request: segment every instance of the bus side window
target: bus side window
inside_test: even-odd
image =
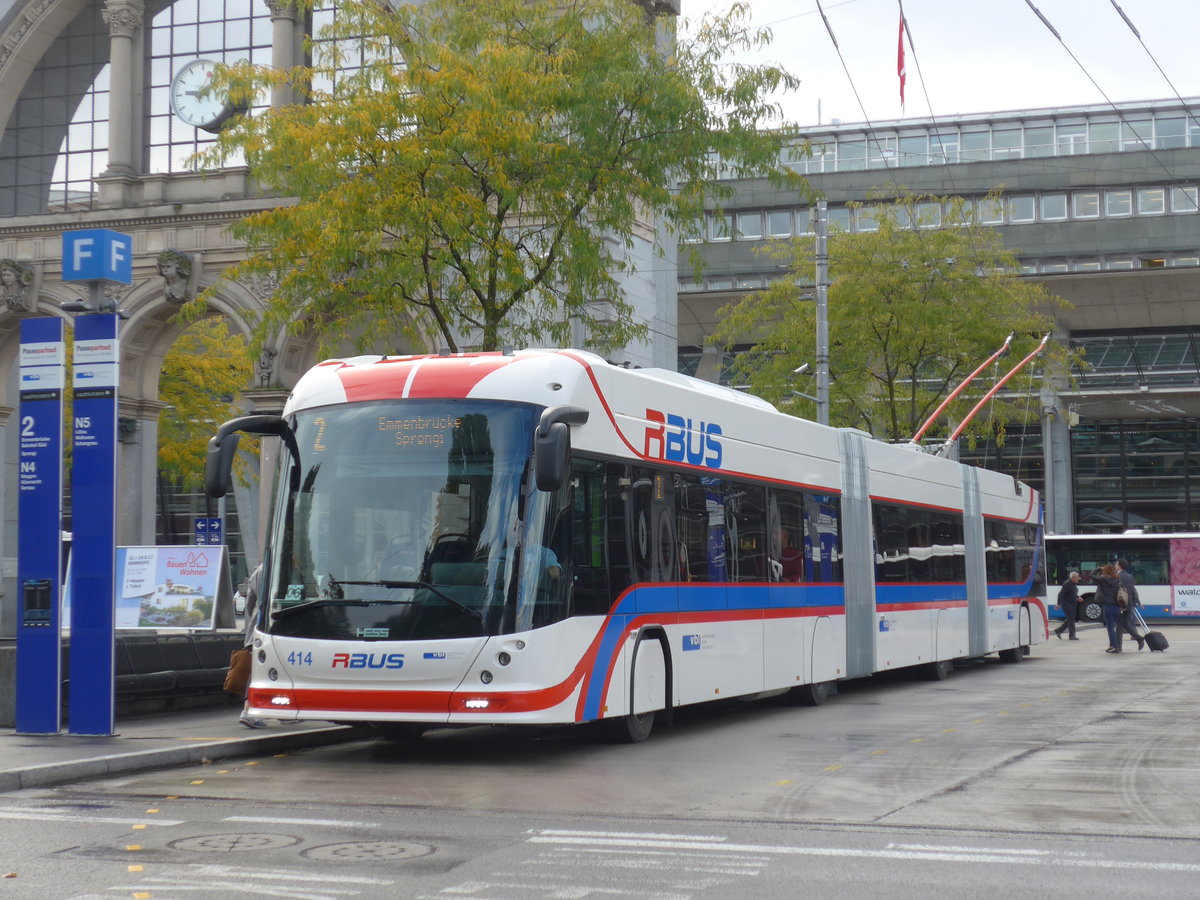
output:
[[[627,522],[634,578],[640,582],[667,582],[677,580],[674,492],[671,476],[664,472],[635,466],[631,471],[631,483],[629,487],[629,511]]]
[[[726,503],[725,507],[730,581],[766,581],[765,562],[766,513],[763,487],[739,483],[727,483]]]

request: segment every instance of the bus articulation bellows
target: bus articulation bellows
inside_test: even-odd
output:
[[[225,494],[239,431],[275,435],[283,441],[261,586],[249,712],[282,719],[369,722],[395,732],[471,724],[552,724],[606,721],[623,739],[641,740],[676,707],[716,699],[789,693],[799,703],[822,703],[837,681],[917,665],[944,679],[956,660],[996,653],[1013,663],[1048,634],[1039,496],[1011,477],[782,414],[764,400],[665,370],[623,368],[579,350],[360,358],[322,362],[299,380],[281,416],[251,415],[225,423],[210,443],[206,485],[212,497]]]

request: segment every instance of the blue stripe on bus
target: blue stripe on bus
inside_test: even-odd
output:
[[[614,606],[605,625],[591,671],[586,678],[583,717],[588,720],[599,718],[610,666],[615,664],[615,653],[634,619],[645,615],[679,613],[699,613],[738,610],[747,612],[788,609],[844,607],[844,586],[839,584],[745,584],[729,583],[713,585],[672,584],[639,586],[626,592]],[[876,585],[876,604],[905,604],[966,601],[966,586],[962,582]],[[1026,596],[1026,585],[1012,583],[987,586],[989,600]]]

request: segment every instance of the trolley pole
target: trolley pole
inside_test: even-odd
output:
[[[830,384],[829,361],[828,312],[828,289],[829,285],[828,268],[827,235],[828,221],[826,199],[817,200],[815,229],[816,237],[816,251],[815,255],[816,269],[816,377],[817,419],[820,424],[829,425],[829,388]]]

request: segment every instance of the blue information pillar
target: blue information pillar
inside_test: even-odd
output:
[[[68,727],[71,734],[113,734],[114,706],[116,460],[118,365],[119,355],[117,314],[94,314],[77,317],[75,324],[73,396],[74,437],[72,475],[72,582]]]
[[[60,729],[61,692],[60,557],[62,518],[62,452],[65,352],[63,320],[55,318],[33,318],[20,321],[20,373],[18,508],[18,608],[15,708],[15,728],[18,733],[41,734],[57,733]]]

